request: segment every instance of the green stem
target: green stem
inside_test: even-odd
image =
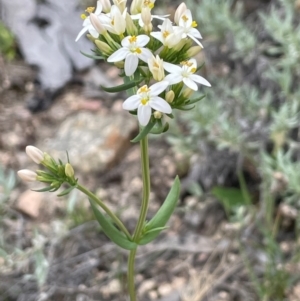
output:
[[[148,144],[148,138],[147,136],[140,141],[141,155],[142,178],[143,182],[143,195],[139,218],[137,224],[133,237],[133,241],[138,242],[139,238],[140,239],[145,222],[148,209],[149,202],[150,188],[150,178],[149,165]],[[136,301],[136,297],[134,279],[134,270],[136,250],[131,250],[128,261],[128,288],[131,301]]]
[[[141,155],[142,178],[143,184],[143,195],[139,219],[133,236],[133,240],[137,242],[140,237],[144,226],[148,209],[150,190],[150,178],[149,165],[148,144],[148,137],[146,136],[145,138],[140,141]]]
[[[86,195],[91,199],[97,203],[107,214],[120,229],[128,238],[128,239],[132,240],[132,237],[124,225],[120,220],[104,203],[94,194],[83,186],[79,184],[77,184],[77,189],[84,193]]]
[[[128,284],[128,288],[130,299],[130,301],[136,301],[135,284],[134,278],[135,274],[134,267],[135,269],[135,258],[137,249],[136,251],[136,249],[131,251],[130,252],[128,260],[128,280],[127,278]]]

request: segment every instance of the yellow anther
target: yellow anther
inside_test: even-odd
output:
[[[85,11],[88,13],[93,13],[95,9],[95,7],[87,7],[87,9]]]
[[[148,103],[149,99],[147,98],[143,98],[142,100],[141,98],[141,102],[144,106],[145,105]]]
[[[151,10],[154,6],[154,3],[150,2],[152,1],[146,0],[144,2],[144,6],[148,6]]]
[[[132,43],[136,42],[137,40],[136,36],[132,36],[129,38],[129,42]]]
[[[140,48],[136,48],[135,52],[139,54],[142,52]]]
[[[168,37],[170,33],[168,31],[164,31],[163,33],[163,37],[166,38]]]
[[[84,20],[88,17],[84,14],[84,13],[80,15],[82,16],[80,16],[82,20]]]
[[[182,18],[184,21],[185,22],[186,22],[190,19],[185,15],[183,15]]]
[[[191,26],[195,28],[196,27],[198,26],[197,22],[195,21],[193,21]]]
[[[183,61],[179,63],[181,64],[180,65],[184,66],[188,66],[189,67],[193,66],[193,63],[187,61]]]
[[[115,24],[114,20],[115,19],[112,19],[111,23],[114,27],[114,22]]]
[[[150,90],[147,85],[145,85],[141,87],[138,91],[138,93],[146,93],[150,91]]]
[[[191,72],[194,73],[198,70],[196,69],[195,67],[191,69]]]
[[[154,60],[153,66],[157,68],[159,68],[159,64],[155,61]]]

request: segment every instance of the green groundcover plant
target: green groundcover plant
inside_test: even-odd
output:
[[[173,114],[174,110],[192,110],[195,104],[202,99],[203,95],[192,97],[193,93],[198,90],[198,84],[210,86],[208,81],[196,73],[200,69],[194,57],[203,47],[199,40],[202,36],[197,28],[197,23],[193,20],[191,11],[183,2],[176,10],[173,23],[166,14],[162,16],[152,14],[155,0],[133,0],[129,10],[126,5],[126,0],[113,0],[113,4],[108,0],[100,0],[95,7],[88,7],[82,17],[83,27],[75,40],[79,40],[85,33],[96,47],[92,55],[84,54],[95,59],[102,59],[117,66],[124,83],[120,86],[108,88],[102,87],[105,91],[112,92],[127,91],[129,96],[123,103],[123,109],[136,116],[140,125],[140,132],[131,142],[140,144],[143,190],[139,217],[134,233],[130,233],[121,220],[110,210],[109,206],[88,189],[81,185],[70,162],[64,163],[60,160],[56,160],[46,153],[33,146],[26,146],[26,153],[34,162],[43,166],[47,170],[21,170],[17,173],[25,181],[38,181],[49,185],[38,191],[42,192],[46,191],[55,192],[65,183],[70,186],[57,195],[62,197],[76,188],[86,194],[90,202],[92,210],[104,233],[118,246],[130,251],[128,261],[128,291],[131,301],[136,300],[134,277],[134,270],[135,258],[138,246],[147,244],[154,240],[166,226],[177,204],[180,191],[180,180],[176,177],[168,195],[156,214],[148,222],[146,219],[149,201],[150,187],[148,144],[148,133],[159,134],[166,132],[170,126],[165,118],[174,118]],[[155,18],[160,25],[155,29],[152,23]]]

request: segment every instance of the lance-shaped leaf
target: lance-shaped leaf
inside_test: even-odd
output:
[[[140,238],[139,244],[145,244],[150,242],[156,238],[159,234],[165,227],[172,214],[176,208],[179,197],[180,191],[180,182],[178,176],[175,179],[166,199],[158,211],[150,221],[146,224],[144,232],[146,233]]]
[[[93,200],[89,199],[92,209],[94,214],[104,233],[116,244],[122,248],[128,250],[132,250],[137,248],[137,244],[135,242],[131,241],[122,233],[116,228],[112,222],[105,217],[97,207]]]
[[[156,122],[151,119],[149,123],[145,126],[135,138],[130,141],[134,143],[141,141],[144,137],[145,138],[147,134],[149,134],[152,129],[154,126]]]
[[[160,118],[159,120],[157,120],[156,124],[152,130],[149,132],[152,134],[161,134],[166,132],[169,128],[169,124],[166,122],[167,123],[163,124]]]
[[[141,79],[125,83],[118,86],[112,87],[107,87],[101,86],[102,89],[107,92],[111,93],[124,91],[132,88],[140,84],[143,80],[143,78]]]
[[[89,58],[97,60],[103,60],[104,58],[105,57],[89,54],[85,53],[81,51],[80,52],[80,53]]]
[[[77,187],[75,186],[70,186],[70,187],[66,189],[57,195],[59,197],[64,196],[68,194],[74,189]]]
[[[187,101],[186,104],[191,105],[189,104],[193,104],[200,101],[206,97],[205,93],[204,95],[198,97]]]
[[[36,190],[32,189],[32,191],[39,192],[41,192],[52,191],[53,187],[51,186],[46,187],[41,189]]]

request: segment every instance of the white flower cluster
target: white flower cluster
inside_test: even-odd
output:
[[[183,2],[176,10],[173,24],[167,15],[158,16],[151,13],[156,0],[133,0],[129,11],[126,6],[128,0],[113,0],[113,4],[108,0],[99,0],[96,7],[88,7],[83,15],[83,28],[77,36],[76,41],[84,34],[88,32],[88,37],[97,45],[97,53],[109,62],[124,70],[126,76],[132,79],[144,79],[144,84],[138,89],[136,94],[125,100],[123,106],[125,110],[133,111],[137,110],[138,119],[141,125],[146,126],[152,117],[158,119],[162,117],[162,113],[171,114],[173,109],[188,109],[187,105],[192,102],[189,99],[193,91],[198,91],[197,83],[207,86],[211,86],[209,82],[201,76],[194,74],[197,70],[197,61],[193,58],[203,47],[199,40],[202,38],[190,11]],[[162,20],[162,24],[158,26],[158,31],[153,31],[152,19]],[[149,87],[150,81],[158,81]],[[195,42],[197,46],[191,46]]]

